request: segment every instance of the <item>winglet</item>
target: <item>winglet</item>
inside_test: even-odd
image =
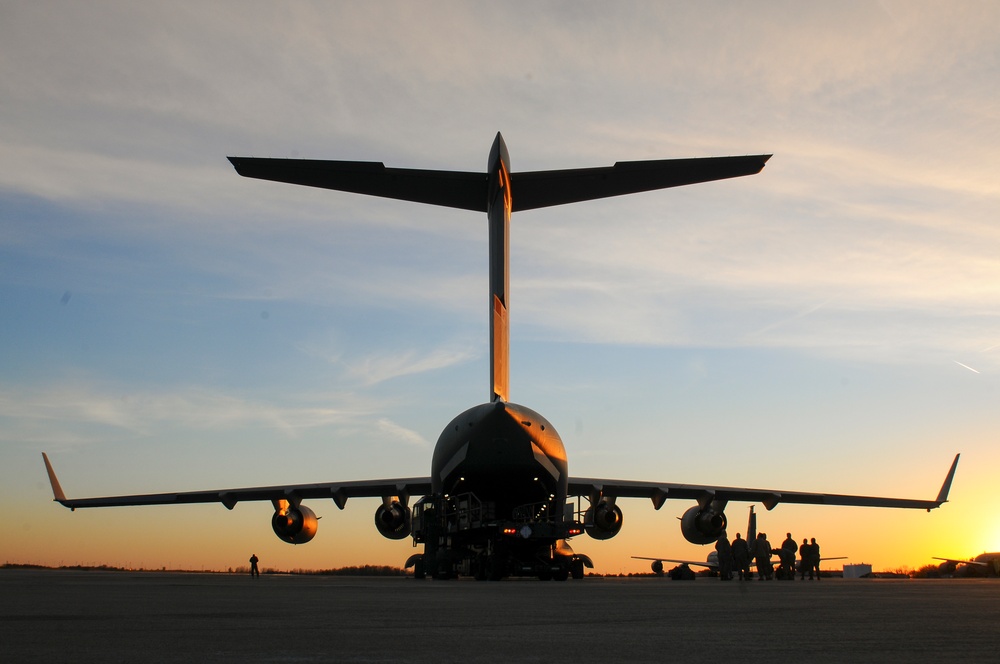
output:
[[[54,470],[48,458],[46,453],[43,452],[42,454],[53,493],[55,501],[63,503],[67,500],[57,478]]]
[[[950,490],[960,457],[960,453],[955,455],[955,457],[937,497],[936,501],[938,506],[948,501],[948,497]]]

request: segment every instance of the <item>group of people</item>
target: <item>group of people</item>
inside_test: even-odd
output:
[[[759,533],[753,543],[743,539],[739,532],[731,543],[724,532],[717,541],[715,547],[718,557],[718,568],[721,580],[732,580],[736,571],[740,580],[752,580],[751,563],[756,566],[758,580],[784,579],[794,580],[797,567],[803,581],[808,573],[809,580],[820,580],[820,548],[815,539],[803,539],[802,545],[797,545],[790,532],[779,549],[773,549],[765,533]],[[779,564],[776,569],[771,558],[776,554],[779,558]],[[799,563],[796,567],[796,553],[799,557]]]

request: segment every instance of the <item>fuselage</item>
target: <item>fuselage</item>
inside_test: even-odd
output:
[[[566,503],[568,476],[568,467],[564,445],[555,428],[541,414],[522,406],[497,400],[468,409],[452,420],[442,432],[435,447],[431,466],[432,493],[443,496],[470,493],[491,506],[497,519],[511,519],[516,508],[550,503],[553,509]]]
[[[513,202],[508,151],[499,132],[491,148],[487,168],[487,208],[489,244],[490,389],[490,402],[466,410],[446,426],[439,438],[433,455],[431,473],[433,494],[440,496],[471,493],[490,506],[497,519],[511,519],[516,509],[547,503],[552,511],[566,503],[568,475],[566,451],[557,431],[544,417],[529,408],[508,402],[509,380],[508,357],[509,229]]]

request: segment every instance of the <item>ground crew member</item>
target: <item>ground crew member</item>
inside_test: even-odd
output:
[[[715,548],[717,553],[718,565],[721,580],[731,580],[733,575],[732,571],[734,563],[733,551],[725,532],[723,532],[716,542]]]
[[[809,553],[812,554],[810,558],[809,573],[810,580],[812,577],[813,570],[816,570],[816,580],[819,581],[819,563],[820,559],[819,550],[819,544],[816,543],[816,538],[814,537],[809,543]]]
[[[811,561],[810,556],[811,548],[806,537],[803,541],[798,550],[800,558],[799,568],[800,574],[800,580],[804,580],[807,568]],[[811,579],[811,570],[809,570]]]
[[[771,562],[771,544],[767,541],[765,533],[759,533],[753,548],[754,557],[758,572],[758,580],[770,580],[773,576],[773,566]]]
[[[250,573],[251,577],[259,577],[259,573],[258,564],[259,560],[256,554],[252,554],[251,558],[249,560],[251,566],[250,569]]]
[[[737,533],[736,537],[733,541],[731,545],[734,560],[734,564],[741,580],[751,580],[752,578],[750,571],[751,554],[749,544],[741,538],[741,534]]]

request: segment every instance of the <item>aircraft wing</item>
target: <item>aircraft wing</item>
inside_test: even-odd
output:
[[[726,503],[731,501],[760,502],[769,510],[781,503],[812,504],[920,509],[930,510],[939,507],[947,501],[960,454],[956,454],[955,458],[935,499],[926,500],[855,495],[712,486],[605,479],[569,478],[568,495],[588,497],[598,495],[608,497],[628,497],[648,498],[653,502],[654,508],[659,509],[667,499],[681,499],[694,500],[703,506],[716,502]]]
[[[957,564],[975,565],[979,566],[988,567],[989,563],[981,561],[972,560],[954,559],[939,557],[932,557],[932,559],[940,560],[958,565]]]
[[[388,168],[381,162],[375,162],[239,157],[228,157],[238,174],[247,177],[417,202],[480,212],[487,211],[488,184],[486,173],[414,169]],[[760,172],[771,155],[616,162],[608,167],[511,173],[512,211],[519,211],[755,174]]]
[[[167,493],[81,498],[67,498],[60,485],[47,455],[43,452],[43,458],[52,488],[55,501],[70,509],[99,507],[204,503],[217,502],[232,510],[238,502],[287,500],[294,503],[300,500],[325,498],[332,499],[341,510],[349,497],[374,497],[424,495],[431,491],[431,478],[404,478],[257,487]]]
[[[709,561],[700,561],[676,559],[657,557],[630,556],[634,559],[654,561],[667,562],[705,567],[714,569],[718,567],[718,563]]]

